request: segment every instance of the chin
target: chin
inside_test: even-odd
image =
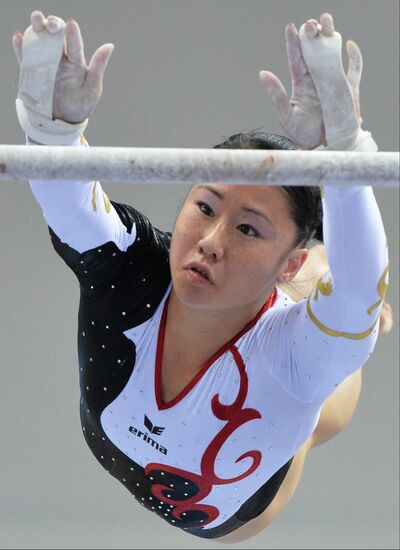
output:
[[[183,278],[172,276],[172,285],[173,291],[178,300],[186,306],[198,310],[219,309],[223,309],[222,297],[218,295],[218,291],[212,286],[195,286],[190,284],[186,281],[182,281]]]
[[[212,298],[208,296],[204,292],[200,292],[196,289],[186,288],[182,288],[182,286],[177,286],[173,285],[173,290],[178,300],[186,306],[191,308],[200,310],[213,309],[217,306],[218,300],[215,296]]]

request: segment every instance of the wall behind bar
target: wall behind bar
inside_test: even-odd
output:
[[[90,143],[98,146],[210,147],[235,132],[260,128],[281,132],[273,107],[258,81],[259,69],[271,69],[289,86],[283,29],[287,22],[300,23],[330,10],[344,39],[353,38],[362,48],[365,64],[361,93],[365,129],[370,130],[382,150],[399,151],[398,58],[398,1],[354,0],[343,1],[307,0],[76,0],[0,1],[0,143],[20,144],[25,141],[17,121],[14,105],[19,71],[11,47],[11,34],[28,26],[30,12],[35,8],[67,18],[72,15],[81,25],[88,58],[101,43],[113,41],[116,47],[106,75],[104,94],[85,132]],[[76,345],[77,283],[51,249],[45,223],[25,181],[0,185],[0,281],[1,295],[0,318],[0,489],[0,547],[5,548],[187,548],[220,548],[217,543],[194,539],[150,516],[119,484],[100,469],[82,439],[78,414],[79,397]],[[299,489],[281,516],[263,533],[237,548],[398,548],[398,338],[399,192],[379,189],[377,196],[387,233],[391,259],[391,284],[387,299],[394,307],[395,329],[377,344],[375,354],[365,367],[364,386],[359,407],[349,427],[336,439],[310,453]],[[163,229],[171,229],[188,186],[107,186],[112,199],[134,204]]]

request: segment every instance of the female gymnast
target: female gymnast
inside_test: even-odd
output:
[[[231,543],[251,537],[271,522],[290,500],[299,481],[308,450],[339,434],[353,416],[361,388],[361,368],[374,350],[388,278],[388,252],[381,216],[371,188],[362,183],[349,189],[327,185],[322,194],[317,188],[211,184],[192,186],[177,219],[172,235],[154,228],[148,219],[132,207],[110,201],[98,181],[31,181],[32,190],[43,210],[55,250],[78,277],[80,288],[78,340],[82,428],[86,441],[99,463],[131,492],[141,505],[190,534]],[[348,41],[349,71],[343,72],[340,35],[335,31],[332,16],[323,13],[319,22],[310,19],[298,31],[292,23],[285,28],[293,90],[291,98],[275,75],[265,70],[260,73],[261,82],[274,102],[287,138],[260,132],[234,135],[217,148],[376,150],[375,141],[361,126],[359,95],[362,59],[356,43]],[[80,28],[73,19],[63,20],[34,11],[27,31],[13,35],[14,50],[21,67],[16,111],[28,143],[86,147],[83,130],[102,93],[103,76],[114,45],[103,44],[86,65]],[[306,248],[320,226],[322,214],[326,258],[320,246]],[[390,330],[391,318],[388,308],[385,330]]]

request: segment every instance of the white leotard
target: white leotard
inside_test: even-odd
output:
[[[99,462],[128,488],[139,502],[171,523],[199,536],[216,537],[233,530],[262,512],[274,496],[294,454],[315,429],[323,402],[345,378],[365,364],[376,343],[380,308],[387,285],[388,269],[388,251],[381,217],[371,188],[362,185],[349,189],[326,187],[323,200],[324,241],[330,269],[320,280],[308,299],[293,303],[282,291],[275,291],[257,317],[210,359],[187,387],[171,402],[164,404],[160,389],[163,338],[171,282],[168,258],[170,235],[154,228],[147,219],[131,207],[110,202],[98,182],[31,181],[32,190],[42,208],[56,250],[77,275],[81,288],[78,342],[82,397],[81,408],[83,429],[88,443]]]

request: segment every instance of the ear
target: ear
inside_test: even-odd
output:
[[[282,270],[276,281],[279,284],[283,284],[292,281],[307,259],[309,252],[306,248],[296,248],[291,251],[289,255],[285,260],[282,267]]]

